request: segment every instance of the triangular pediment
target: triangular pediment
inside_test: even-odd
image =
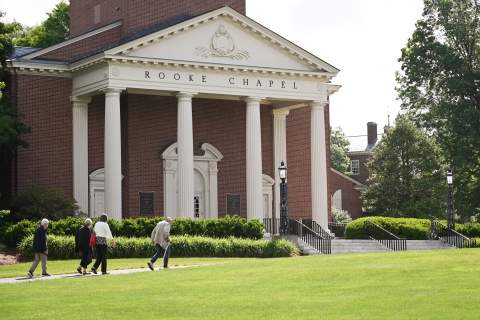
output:
[[[121,57],[178,61],[195,62],[203,64],[230,65],[242,66],[312,72],[324,72],[336,74],[339,70],[238,12],[228,7],[224,7],[190,19],[131,41],[105,52],[109,56],[115,55]]]

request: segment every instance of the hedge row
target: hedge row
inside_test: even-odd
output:
[[[298,255],[299,251],[292,242],[284,240],[275,240],[269,241],[246,239],[241,239],[232,237],[221,239],[193,236],[172,236],[171,249],[171,257],[237,257],[260,258],[289,257]],[[116,248],[109,246],[108,256],[111,258],[148,258],[154,255],[155,249],[151,243],[151,239],[146,237],[140,238],[136,238],[116,237]],[[74,237],[70,236],[48,236],[49,259],[80,259],[81,255],[74,251],[75,243]],[[18,247],[21,255],[33,258],[32,245],[33,235],[29,235],[21,241]]]
[[[400,218],[378,217],[363,217],[365,218],[360,218],[353,221],[348,224],[345,231],[345,239],[364,239],[364,222],[368,220],[380,226],[400,238],[404,238],[408,240],[428,240],[428,233],[431,223],[430,219]],[[456,224],[456,231],[469,238],[480,238],[480,223],[467,223],[465,224]],[[446,221],[440,221],[441,223],[446,224]]]
[[[247,220],[236,216],[229,216],[220,219],[200,220],[193,220],[189,218],[175,218],[171,230],[171,235],[183,235],[200,236],[216,238],[223,238],[234,237],[250,239],[262,239],[264,226],[258,219]],[[153,229],[163,218],[139,218],[137,219],[124,219],[120,221],[109,219],[108,223],[114,237],[149,237]],[[7,247],[16,247],[20,242],[25,237],[33,234],[36,228],[40,225],[41,221],[35,221],[23,220],[6,228],[3,235],[0,234],[0,242],[4,243]],[[71,217],[69,218],[50,222],[47,232],[49,235],[66,236],[74,236],[79,228],[84,225],[85,218],[75,218]],[[92,219],[94,224],[100,219],[98,218]]]

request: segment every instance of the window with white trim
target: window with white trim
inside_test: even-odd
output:
[[[352,174],[353,175],[358,175],[359,173],[359,160],[351,160],[351,164],[350,166]]]

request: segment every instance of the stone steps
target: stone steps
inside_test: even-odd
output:
[[[333,239],[331,242],[331,254],[358,253],[379,252],[392,251],[375,240],[370,239],[360,240]],[[437,250],[454,249],[456,248],[441,240],[407,240],[407,250]],[[288,236],[273,236],[272,239],[277,239],[282,238],[295,244],[300,251],[302,255],[317,255],[321,253],[316,249],[303,241],[297,236],[290,235]]]

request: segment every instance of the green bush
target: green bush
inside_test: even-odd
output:
[[[364,232],[364,223],[367,219],[380,226],[400,238],[404,238],[410,240],[427,240],[428,230],[431,224],[430,220],[426,219],[404,218],[374,217],[363,217],[355,220],[348,224],[345,231],[345,239],[365,239]]]
[[[171,230],[171,235],[182,235],[197,236],[217,238],[224,238],[233,237],[251,239],[261,239],[263,236],[263,231],[264,225],[257,219],[247,220],[236,216],[232,217],[228,216],[220,219],[200,220],[193,220],[189,218],[176,218]],[[157,217],[153,218],[124,219],[120,222],[109,218],[108,223],[114,237],[150,237],[152,231],[158,222],[162,221],[164,218]],[[24,220],[14,225],[10,225],[4,228],[0,228],[0,239],[5,239],[4,243],[8,247],[15,247],[25,236],[33,234],[36,228],[40,225],[40,221],[34,221]],[[84,225],[85,218],[77,218],[70,217],[56,221],[51,219],[47,231],[48,235],[65,236],[74,236],[79,228]],[[94,225],[100,219],[98,218],[92,219]]]
[[[284,240],[262,241],[264,240],[240,239],[231,237],[222,239],[216,239],[204,237],[178,236],[172,236],[171,249],[171,257],[253,257],[260,258],[289,257],[298,255],[299,251],[291,242]],[[155,248],[151,244],[151,240],[149,237],[137,238],[116,237],[116,242],[117,246],[115,249],[110,246],[108,256],[111,258],[147,258],[153,256],[155,252]],[[75,253],[74,249],[75,243],[74,237],[70,236],[48,236],[49,259],[80,259],[80,253]],[[22,240],[18,247],[21,254],[27,257],[33,257],[32,247],[33,235],[29,235]]]
[[[341,210],[333,206],[331,206],[332,222],[337,223],[348,223],[352,221],[352,219],[347,210]]]
[[[4,236],[4,244],[9,248],[14,248],[27,236],[33,235],[37,227],[40,226],[41,221],[34,222],[27,220],[22,220],[21,222],[14,224],[10,225],[6,230]]]
[[[455,227],[456,231],[462,234],[467,237],[472,238],[480,238],[480,224],[478,223],[467,223],[463,224],[456,224]]]
[[[74,215],[79,209],[75,199],[67,195],[61,189],[45,188],[39,188],[33,184],[29,184],[27,189],[25,190],[14,199],[11,206],[12,215],[16,222],[26,219],[34,221],[45,218],[49,220],[58,220]]]

